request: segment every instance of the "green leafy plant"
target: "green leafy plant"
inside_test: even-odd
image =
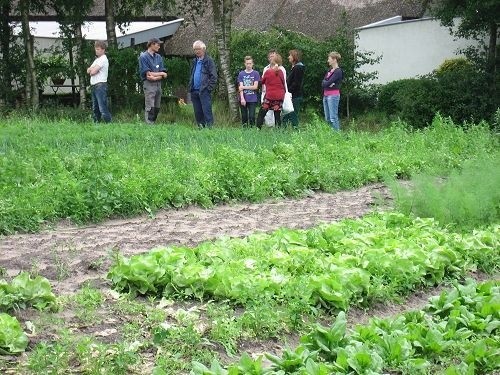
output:
[[[15,354],[23,352],[26,348],[28,344],[28,338],[22,329],[17,319],[5,313],[0,313],[0,354]]]
[[[45,277],[37,276],[32,279],[28,272],[22,272],[9,283],[4,280],[0,280],[0,310],[7,311],[16,308],[24,308],[28,306],[32,306],[40,310],[57,307],[57,301],[55,296],[52,292],[50,283]]]

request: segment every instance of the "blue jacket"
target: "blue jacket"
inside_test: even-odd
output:
[[[205,54],[202,63],[201,80],[200,91],[207,89],[211,92],[213,91],[216,85],[218,76],[217,77],[217,73],[216,66],[212,58]],[[195,57],[192,62],[190,78],[189,85],[189,91],[193,91],[193,78],[197,60]]]

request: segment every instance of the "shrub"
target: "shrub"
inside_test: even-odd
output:
[[[436,81],[429,77],[415,79],[406,79],[394,81],[382,87],[380,92],[378,104],[379,109],[390,115],[397,115],[415,127],[420,128],[425,126],[431,122],[437,109],[433,99],[433,94],[435,91]]]
[[[461,123],[465,121],[477,122],[481,120],[491,119],[499,104],[497,99],[491,86],[487,74],[478,70],[471,63],[455,64],[448,63],[445,68],[442,66],[433,74],[437,82],[436,93],[436,102],[438,109],[443,115],[451,117],[457,123]]]
[[[142,87],[138,69],[138,60],[139,52],[131,48],[126,48],[122,49],[109,49],[106,53],[109,60],[109,71],[108,80],[109,94],[113,108],[112,111],[117,111],[117,104],[118,102],[121,108],[126,108],[134,104],[134,99],[131,93],[135,93],[137,90],[137,86]]]
[[[383,86],[380,91],[378,103],[378,108],[390,115],[397,115],[414,127],[420,128],[430,124],[435,113],[439,112],[444,116],[452,118],[455,123],[460,124],[466,122],[477,122],[483,120],[494,120],[494,113],[499,107],[499,100],[495,94],[494,89],[487,74],[479,69],[467,60],[463,59],[446,60],[436,71],[426,76],[412,79],[404,79],[391,82]]]

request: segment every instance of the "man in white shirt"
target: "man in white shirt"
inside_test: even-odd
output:
[[[98,123],[101,119],[107,123],[111,122],[111,115],[108,108],[107,97],[108,88],[107,83],[109,63],[105,52],[107,47],[105,41],[95,41],[95,50],[96,58],[92,64],[87,70],[87,72],[90,76],[91,90],[92,95],[93,115],[94,122]]]

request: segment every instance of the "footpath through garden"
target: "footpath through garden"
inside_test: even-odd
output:
[[[350,191],[342,191],[334,194],[313,192],[301,199],[288,199],[267,201],[263,203],[241,203],[230,205],[220,205],[210,209],[195,207],[177,210],[165,210],[158,212],[153,216],[143,216],[135,218],[110,220],[101,224],[79,227],[61,223],[54,228],[39,233],[13,235],[0,238],[0,264],[7,272],[8,276],[15,276],[22,270],[36,273],[48,278],[57,294],[72,293],[79,289],[84,282],[95,279],[104,278],[109,266],[111,253],[116,250],[125,255],[142,253],[159,246],[180,245],[193,246],[202,242],[223,236],[242,237],[257,231],[268,232],[284,227],[291,229],[306,228],[322,223],[348,218],[360,217],[372,210],[374,206],[388,197],[388,189],[381,184],[374,184]]]

